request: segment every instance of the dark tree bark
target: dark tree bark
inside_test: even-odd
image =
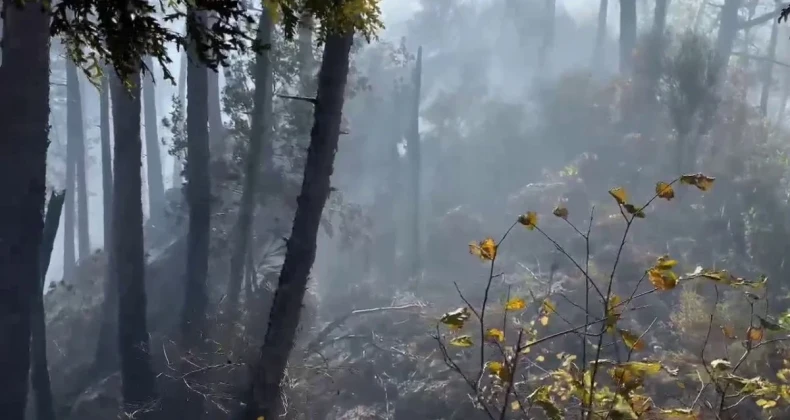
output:
[[[716,83],[721,83],[723,77],[726,73],[726,69],[737,36],[738,28],[738,12],[741,6],[743,0],[725,0],[719,15],[719,27],[715,44],[716,64]]]
[[[227,327],[232,332],[239,315],[238,306],[246,256],[248,252],[258,193],[261,174],[261,166],[270,164],[272,155],[271,136],[272,92],[272,71],[269,51],[262,51],[256,57],[255,70],[255,87],[249,146],[245,161],[244,182],[237,220],[234,230],[235,237],[230,265],[230,273],[226,301]],[[273,25],[267,12],[261,14],[257,37],[261,45],[271,44]]]
[[[633,69],[633,54],[636,46],[637,24],[636,0],[620,0],[620,38],[619,42],[620,70],[621,74],[630,74]]]
[[[211,200],[209,168],[210,159],[209,142],[208,68],[198,60],[196,52],[201,38],[194,34],[190,51],[192,55],[187,72],[187,90],[188,100],[186,118],[187,129],[186,190],[186,197],[189,208],[189,223],[187,245],[185,295],[181,320],[181,352],[200,350],[201,337],[204,333],[207,302],[207,284],[210,232],[210,210]],[[203,412],[203,396],[182,388],[185,405],[184,418],[200,419]],[[190,19],[202,20],[206,17],[200,12],[190,11]]]
[[[35,399],[36,415],[36,420],[55,420],[55,413],[47,357],[47,342],[43,292],[46,276],[49,266],[65,198],[65,192],[57,193],[53,192],[50,197],[46,212],[40,256],[41,260],[40,264],[41,274],[36,291],[33,298],[32,323],[31,327],[32,333],[31,347],[32,355],[32,365],[31,380]]]
[[[413,76],[411,95],[410,118],[407,139],[407,152],[411,168],[410,185],[412,206],[411,225],[411,236],[412,242],[410,246],[412,250],[411,261],[412,266],[410,274],[413,279],[418,279],[422,269],[422,263],[421,212],[422,198],[421,189],[421,140],[419,130],[419,111],[421,91],[422,65],[422,47],[418,47],[416,65]]]
[[[128,90],[117,77],[113,77],[114,145],[114,176],[112,208],[112,273],[118,289],[118,338],[124,410],[131,412],[143,409],[139,417],[146,418],[152,414],[144,408],[156,399],[155,378],[150,364],[149,343],[146,315],[147,304],[144,279],[143,218],[141,194],[142,190],[141,163],[142,145],[140,129],[140,73],[129,78],[132,85]]]
[[[143,90],[145,125],[145,147],[146,153],[150,224],[154,226],[155,230],[163,229],[165,225],[164,217],[165,201],[164,183],[162,172],[161,153],[159,144],[157,111],[153,71],[153,60],[148,56],[145,61],[150,73],[143,77]]]
[[[0,400],[0,410],[3,420],[24,420],[29,383],[32,297],[40,280],[40,253],[43,231],[43,218],[46,188],[46,158],[48,145],[49,113],[49,15],[44,2],[28,2],[18,8],[15,2],[5,1],[2,5],[4,18],[2,60],[0,71],[0,180],[0,301]]]
[[[117,336],[118,290],[114,273],[112,241],[112,202],[113,176],[111,144],[110,99],[111,86],[118,82],[109,83],[111,79],[116,77],[111,68],[107,67],[102,80],[100,102],[100,122],[103,196],[104,250],[106,257],[106,266],[104,284],[104,298],[101,311],[102,316],[93,368],[97,377],[104,373],[116,369],[118,365]],[[112,111],[117,111],[115,105]]]
[[[605,57],[604,50],[604,44],[606,39],[607,33],[608,0],[600,0],[599,5],[595,42],[593,50],[592,63],[593,70],[600,70],[600,69],[604,62]]]
[[[335,154],[337,150],[349,67],[349,56],[353,38],[353,33],[339,34],[334,33],[327,36],[318,78],[318,90],[310,145],[308,149],[303,181],[299,197],[291,235],[287,242],[285,258],[270,314],[268,327],[246,399],[245,418],[253,420],[259,417],[274,418],[279,410],[280,385],[294,341],[299,322],[301,309],[310,271],[315,260],[317,235],[323,209],[330,192],[330,179],[332,174]]]

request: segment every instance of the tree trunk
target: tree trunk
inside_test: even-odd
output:
[[[719,19],[720,24],[715,45],[715,51],[716,57],[715,68],[716,83],[721,83],[723,77],[726,73],[726,68],[737,36],[738,28],[738,12],[741,6],[742,0],[725,0],[720,12]]]
[[[291,235],[287,242],[286,253],[272,307],[267,330],[247,398],[246,419],[256,419],[260,416],[274,419],[279,409],[280,386],[299,324],[300,313],[309,275],[316,256],[317,235],[323,209],[330,192],[330,180],[339,139],[343,105],[349,67],[349,56],[353,38],[353,33],[327,35],[318,79],[318,90],[310,145],[308,149],[303,181],[299,197]]]
[[[656,0],[656,4],[654,10],[654,16],[652,32],[654,38],[662,38],[666,29],[666,22],[667,14],[668,10],[669,0]]]
[[[143,95],[144,101],[145,141],[149,205],[149,220],[155,231],[164,228],[165,224],[164,218],[165,202],[164,182],[162,172],[161,154],[158,133],[158,124],[153,69],[153,62],[150,57],[146,57],[145,62],[150,72],[143,77]]]
[[[422,247],[421,228],[421,207],[422,203],[421,184],[421,151],[419,127],[419,111],[421,91],[422,63],[422,47],[418,47],[416,65],[413,76],[411,97],[411,112],[407,140],[407,152],[411,167],[411,202],[412,211],[411,220],[412,230],[411,234],[412,238],[411,246],[412,250],[411,261],[412,265],[410,275],[414,279],[418,279],[422,269],[421,252]]]
[[[75,67],[76,82],[75,83],[77,96],[79,123],[79,134],[77,137],[75,153],[76,153],[77,211],[78,253],[78,261],[87,258],[91,252],[90,240],[88,198],[86,165],[85,130],[84,109],[82,89],[79,77]]]
[[[32,323],[31,327],[32,335],[31,345],[32,349],[32,367],[31,380],[35,398],[36,420],[55,420],[54,406],[47,360],[47,345],[45,315],[43,300],[43,290],[62,211],[66,192],[58,193],[53,192],[50,197],[45,218],[40,258],[41,275],[39,283],[33,298]]]
[[[243,190],[236,225],[234,229],[235,240],[230,265],[230,274],[226,299],[227,329],[233,331],[239,315],[238,307],[245,262],[250,240],[261,173],[261,165],[270,165],[273,152],[271,142],[272,84],[272,71],[269,51],[264,51],[256,56],[255,71],[255,87],[249,147],[245,163]],[[272,25],[268,12],[264,11],[261,15],[257,37],[260,45],[272,44]]]
[[[140,129],[140,76],[139,72],[128,77],[132,85],[128,90],[117,77],[113,77],[114,145],[114,176],[112,208],[112,244],[111,255],[124,258],[111,258],[114,281],[118,288],[118,338],[124,411],[131,412],[143,409],[156,399],[155,378],[150,364],[149,343],[146,315],[147,304],[144,279],[143,218],[141,194],[142,190],[141,161],[142,145]],[[138,418],[147,418],[149,412],[144,410]]]
[[[600,0],[599,5],[596,34],[594,48],[593,50],[592,63],[593,70],[600,70],[600,69],[604,62],[605,57],[604,48],[604,44],[606,40],[607,32],[608,0]]]
[[[763,117],[767,117],[768,109],[768,102],[773,80],[773,61],[775,61],[776,55],[776,50],[778,38],[778,20],[773,20],[770,37],[766,55],[769,59],[762,63],[761,81],[762,87],[760,101],[760,112]],[[781,2],[776,1],[777,15],[783,6]]]
[[[543,21],[544,25],[545,25],[541,44],[539,48],[538,57],[539,77],[542,77],[544,71],[548,70],[547,67],[549,61],[550,61],[549,57],[553,48],[555,36],[556,4],[556,0],[545,0],[545,13]]]
[[[2,6],[4,18],[2,60],[0,72],[0,135],[0,195],[0,291],[0,410],[3,420],[25,420],[29,382],[32,297],[40,280],[40,253],[43,231],[43,218],[46,188],[46,159],[49,140],[49,14],[44,2],[28,2],[18,8],[15,3],[5,1]]]
[[[221,100],[221,91],[219,85],[219,72],[209,69],[207,77],[208,99],[208,107],[210,135],[211,153],[216,158],[224,158],[226,152],[225,137],[225,129],[222,121]]]
[[[630,75],[633,69],[633,55],[636,45],[637,23],[636,0],[620,0],[620,38],[619,42],[620,70],[621,74]]]
[[[106,257],[106,266],[104,282],[104,297],[101,310],[101,323],[97,343],[93,369],[98,376],[106,372],[114,370],[118,366],[117,335],[118,291],[113,270],[112,231],[112,194],[113,182],[111,140],[110,107],[110,79],[116,77],[111,67],[106,67],[102,80],[100,96],[100,123],[103,197],[104,249]],[[112,110],[116,110],[115,105]]]
[[[186,105],[186,83],[188,63],[188,59],[186,51],[182,51],[181,57],[178,84],[178,92],[179,106],[182,106],[182,112]],[[182,184],[182,163],[178,156],[173,156],[172,188],[181,188]],[[185,113],[181,112],[183,116]]]
[[[297,45],[298,43],[299,79],[301,86],[301,94],[306,96],[312,94],[314,80],[315,60],[313,54],[313,31],[314,21],[310,14],[305,13],[301,17],[299,23]]]

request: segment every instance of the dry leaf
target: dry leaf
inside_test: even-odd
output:
[[[675,195],[674,191],[671,185],[664,182],[658,182],[655,189],[657,197],[665,199],[669,201],[669,200],[674,199]]]
[[[537,227],[538,219],[537,213],[533,211],[528,211],[527,213],[519,216],[518,222],[523,225],[529,230],[533,230]]]
[[[619,205],[625,205],[627,202],[627,194],[625,190],[621,187],[616,187],[609,190],[609,194],[616,200]]]
[[[567,220],[569,213],[568,209],[562,205],[558,205],[553,211],[553,215]]]

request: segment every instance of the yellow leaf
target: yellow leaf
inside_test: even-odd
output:
[[[658,290],[665,291],[673,289],[677,284],[678,279],[674,272],[670,271],[661,271],[655,268],[648,270],[648,277],[650,281]]]
[[[674,191],[671,185],[664,182],[658,182],[655,189],[657,196],[664,199],[669,200],[674,199],[675,195]]]
[[[689,174],[681,176],[680,181],[681,183],[689,185],[693,185],[702,191],[708,191],[713,185],[715,178],[707,176],[701,173],[697,173],[695,174]]]
[[[558,205],[553,211],[553,215],[567,220],[569,213],[568,209],[562,205]]]
[[[774,400],[759,399],[754,403],[759,407],[760,407],[765,410],[775,407],[778,403]]]
[[[504,332],[501,330],[494,328],[492,328],[487,330],[486,335],[486,340],[492,342],[499,342],[504,341],[505,337]]]
[[[464,335],[451,339],[450,344],[457,347],[461,347],[465,348],[470,347],[473,345],[473,341],[469,335]]]
[[[505,308],[505,309],[509,311],[513,311],[522,310],[526,308],[526,302],[521,298],[513,298],[506,303]]]
[[[609,190],[609,194],[616,200],[619,205],[624,205],[627,203],[628,199],[626,191],[621,187],[616,187]]]
[[[538,219],[536,212],[532,211],[528,211],[528,212],[519,216],[518,222],[523,225],[529,230],[533,230],[537,227]]]
[[[503,363],[492,361],[493,362],[488,362],[486,366],[488,370],[491,374],[495,375],[505,382],[509,382],[510,378],[509,372],[507,368]]]
[[[479,242],[471,242],[469,245],[469,253],[478,256],[481,260],[488,261],[495,259],[497,251],[497,247],[496,243],[493,239],[489,237]]]
[[[545,361],[545,357],[542,355],[540,355],[535,358],[535,359],[537,362],[541,362]]]
[[[677,261],[670,258],[669,255],[664,255],[659,257],[654,267],[659,270],[670,270],[675,267],[678,263]]]
[[[628,348],[634,351],[640,351],[644,350],[645,346],[643,340],[639,338],[639,336],[634,334],[629,331],[622,329],[618,329],[619,332],[623,341]]]
[[[547,316],[541,316],[539,320],[542,326],[547,326],[549,322],[549,317]]]
[[[458,329],[462,328],[466,320],[468,320],[470,316],[470,310],[466,307],[462,307],[450,312],[445,313],[440,320],[440,322],[453,328]]]
[[[511,410],[516,411],[520,410],[521,408],[519,401],[512,401],[510,405],[511,409]]]
[[[258,416],[256,420],[265,420],[264,416]]]

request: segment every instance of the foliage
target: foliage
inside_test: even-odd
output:
[[[535,212],[530,211],[518,217],[498,242],[490,238],[469,244],[469,251],[491,266],[483,301],[479,306],[472,304],[455,285],[465,305],[442,316],[437,324],[435,337],[446,365],[461,376],[472,392],[477,406],[491,419],[502,418],[509,412],[519,418],[534,418],[536,409],[551,419],[569,418],[575,412],[587,419],[636,419],[646,417],[661,419],[698,419],[708,410],[718,418],[749,400],[762,410],[769,411],[790,403],[789,369],[778,372],[778,381],[740,375],[739,370],[757,349],[788,339],[787,314],[776,320],[755,313],[755,306],[762,298],[756,294],[765,288],[767,277],[749,280],[735,276],[724,270],[699,267],[687,274],[677,275],[678,261],[667,255],[660,256],[648,267],[625,299],[614,293],[618,279],[618,268],[631,228],[638,219],[646,218],[649,207],[659,198],[670,202],[675,196],[674,185],[694,186],[701,191],[709,191],[715,182],[715,178],[699,173],[683,175],[671,182],[658,182],[653,196],[643,205],[634,205],[624,187],[611,188],[608,193],[616,203],[625,226],[612,270],[605,281],[590,275],[589,263],[581,264],[544,231]],[[645,337],[652,326],[641,332],[625,327],[624,313],[638,311],[637,300],[653,294],[673,290],[679,285],[691,284],[695,281],[707,280],[713,283],[718,295],[719,288],[725,286],[747,297],[752,321],[743,337],[744,349],[735,364],[726,359],[706,359],[705,352],[714,322],[712,314],[707,326],[708,331],[697,363],[674,368],[663,362],[648,358],[638,361],[632,359],[635,354],[646,350]],[[500,321],[485,316],[491,312],[488,292],[495,277],[494,269],[503,242],[518,224],[537,232],[556,247],[579,271],[587,285],[584,306],[560,295],[570,304],[584,313],[585,321],[573,326],[568,309],[559,309],[550,299],[551,295],[539,297],[531,295],[531,302],[540,304],[530,315],[526,296],[509,297],[500,309]],[[664,374],[681,386],[683,377],[696,371],[701,387],[696,399],[685,407],[666,408],[660,395],[648,392],[648,379]],[[578,336],[582,343],[581,355],[558,352],[555,363],[545,363],[550,344],[566,336]],[[570,221],[568,209],[558,206],[553,213],[589,244],[592,225],[584,233]],[[557,332],[545,331],[551,317],[558,318],[570,326]],[[604,309],[599,315],[591,306],[591,296]],[[653,289],[639,290],[645,277],[652,283]],[[730,327],[721,328],[727,337],[736,338]],[[780,332],[780,337],[766,338],[769,331]],[[468,357],[476,355],[480,358],[475,363]],[[532,349],[542,353],[533,357]],[[713,397],[704,391],[713,390]],[[589,247],[585,259],[589,261]],[[606,336],[611,342],[603,343]]]

